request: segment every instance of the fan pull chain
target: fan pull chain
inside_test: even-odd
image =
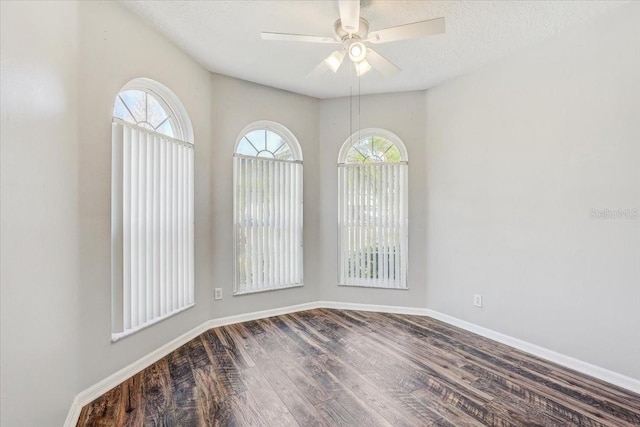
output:
[[[349,98],[350,122],[350,131],[349,135],[353,135],[357,131],[357,137],[353,141],[359,141],[360,137],[360,126],[361,104],[361,77],[356,74],[355,78],[358,80],[354,83],[354,75],[355,67],[349,67],[350,71],[350,94]],[[354,95],[354,85],[357,92]],[[354,115],[354,110],[357,110],[357,114]],[[354,127],[356,130],[354,133]],[[354,103],[354,97],[355,101],[355,106]]]
[[[349,136],[353,135],[353,67],[349,67]],[[353,141],[350,142],[353,144]]]

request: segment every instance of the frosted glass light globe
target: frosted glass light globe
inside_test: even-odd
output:
[[[354,42],[349,47],[349,56],[352,61],[356,63],[360,62],[365,59],[366,53],[367,52],[365,46],[360,42]]]

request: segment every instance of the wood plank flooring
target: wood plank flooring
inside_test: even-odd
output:
[[[640,396],[427,317],[324,309],[318,309],[212,329],[193,340],[84,407],[77,425],[82,426],[367,426],[640,426]]]

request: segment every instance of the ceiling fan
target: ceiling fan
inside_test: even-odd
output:
[[[445,32],[445,21],[443,17],[429,20],[421,21],[370,32],[368,22],[360,16],[360,0],[338,0],[340,17],[334,24],[334,37],[267,32],[262,32],[262,40],[306,42],[328,44],[342,44],[341,48],[333,52],[318,65],[308,76],[317,75],[328,68],[336,74],[347,55],[354,65],[356,73],[359,77],[374,68],[386,76],[401,71],[397,66],[371,48],[366,46],[367,43],[377,44],[441,34]]]

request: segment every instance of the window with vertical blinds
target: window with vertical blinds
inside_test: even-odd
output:
[[[346,141],[340,152],[338,164],[339,180],[339,281],[340,285],[403,289],[407,289],[408,243],[408,211],[407,189],[408,167],[406,149],[399,138],[390,132],[379,129],[367,129],[359,132]]]
[[[161,95],[146,87],[145,81],[137,81],[133,88],[127,87],[116,97],[112,129],[112,339],[116,340],[192,306],[194,302],[194,145],[186,140],[189,133],[182,128],[186,118],[177,117],[175,110]]]
[[[237,142],[234,157],[234,183],[235,279],[234,291],[236,295],[303,285],[303,167],[300,147],[292,133],[278,123],[262,121],[251,124],[245,128]]]

